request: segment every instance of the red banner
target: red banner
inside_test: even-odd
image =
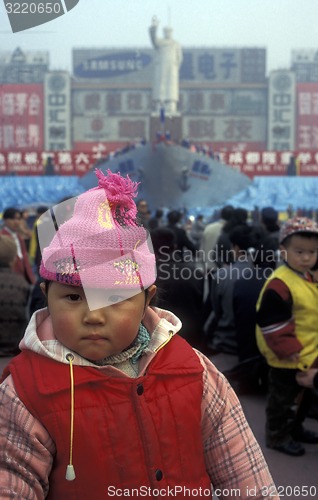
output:
[[[0,153],[0,175],[43,175],[47,174],[54,175],[72,175],[83,176],[92,168],[101,157],[101,155],[95,153],[73,152],[68,151],[56,152],[18,152]]]
[[[91,152],[75,151],[41,152],[34,151],[24,152],[11,151],[13,152],[0,152],[0,175],[43,175],[47,174],[62,175],[72,175],[83,176],[95,165],[97,161],[108,156],[98,151]],[[318,176],[318,151],[293,152],[255,151],[248,152],[233,152],[219,153],[216,157],[223,163],[230,166],[252,178],[255,176],[281,176],[288,175],[290,159],[294,155],[296,166],[294,170],[296,175],[305,176]]]
[[[40,84],[16,84],[4,85],[0,85],[0,114],[1,118],[0,127],[0,151],[24,151],[29,150],[42,151],[44,146],[43,129],[43,115],[44,111],[43,102],[43,86]]]
[[[296,175],[305,176],[318,176],[318,151],[285,151],[281,152],[271,151],[251,151],[249,152],[228,152],[219,154],[220,160],[225,164],[229,165],[252,178],[255,176],[281,176],[288,175],[289,169],[288,170],[292,155],[295,159],[295,171]]]
[[[81,141],[83,142],[73,142],[73,150],[81,152],[89,152],[102,154],[106,156],[111,152],[113,152],[117,150],[121,150],[123,148],[127,145],[127,141],[115,142],[87,142]]]

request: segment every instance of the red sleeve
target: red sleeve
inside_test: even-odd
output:
[[[277,278],[269,282],[263,295],[259,311],[257,313],[257,323],[260,327],[268,346],[276,355],[280,359],[286,358],[293,354],[301,352],[302,346],[295,334],[295,323],[293,315],[293,303],[290,291],[286,284]]]

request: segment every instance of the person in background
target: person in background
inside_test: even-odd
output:
[[[48,206],[39,206],[36,211],[36,218],[34,222],[30,241],[29,250],[29,255],[33,268],[33,272],[37,277],[41,260],[41,250],[39,246],[38,235],[38,225],[41,221],[40,220],[40,216],[48,210]]]
[[[203,234],[205,227],[204,220],[204,216],[201,214],[199,214],[194,221],[190,230],[189,237],[194,244],[197,249],[199,249],[202,240]]]
[[[27,321],[27,314],[26,310],[29,293],[29,285],[23,277],[11,270],[13,266],[17,255],[16,245],[11,237],[4,235],[0,235],[0,357],[4,356],[9,357],[14,356],[20,352],[19,347],[19,343],[23,336]]]
[[[149,221],[148,226],[150,231],[158,228],[162,226],[163,224],[163,219],[164,213],[162,209],[157,209],[155,212],[154,216],[149,219]]]
[[[216,254],[217,266],[221,267],[225,265],[228,265],[234,262],[233,258],[232,245],[229,235],[232,230],[239,226],[247,225],[248,213],[246,209],[239,207],[234,208],[227,222],[223,226],[217,241],[216,248]]]
[[[14,263],[13,267],[13,271],[21,275],[30,285],[34,284],[36,280],[30,264],[29,258],[23,238],[19,234],[19,230],[21,222],[21,214],[19,210],[13,207],[9,207],[3,211],[3,218],[4,226],[0,233],[8,236],[12,238],[16,245],[17,251],[17,256]]]
[[[279,246],[278,239],[279,241],[279,235],[280,227],[278,219],[278,213],[274,208],[270,207],[264,207],[261,211],[261,222],[267,231],[272,237],[276,239],[277,243],[277,250]]]
[[[182,217],[181,211],[173,210],[167,214],[167,220],[168,222],[167,227],[174,233],[175,237],[175,244],[176,246],[175,255],[179,254],[179,257],[182,261],[186,250],[190,250],[190,253],[194,255],[196,250],[195,246],[189,239],[187,235],[186,230],[180,224]]]
[[[238,356],[238,363],[233,369],[223,372],[231,383],[235,390],[240,393],[251,393],[258,394],[267,392],[268,366],[265,359],[261,354],[257,346],[255,334],[256,320],[256,303],[261,290],[264,284],[276,267],[277,258],[276,245],[276,240],[269,235],[266,230],[258,224],[254,228],[255,236],[253,246],[250,250],[251,260],[253,264],[250,271],[236,280],[233,289],[233,308],[234,318],[238,348],[237,352]]]
[[[41,250],[39,240],[40,239],[42,246],[46,246],[44,244],[45,235],[42,229],[44,226],[44,229],[52,217],[51,212],[53,212],[56,220],[61,224],[65,222],[72,216],[76,199],[76,197],[67,197],[60,200],[60,203],[49,209],[47,207],[43,206],[38,207],[37,212],[37,218],[34,224],[33,235],[31,242],[30,253],[34,264],[34,271],[37,276],[37,280],[31,292],[28,310],[28,317],[31,318],[32,314],[39,309],[44,308],[47,304],[46,298],[41,289],[41,284],[43,280],[39,274],[39,272],[41,261]]]
[[[223,227],[231,218],[235,209],[231,205],[227,205],[222,208],[220,215],[220,220],[207,224],[204,229],[200,246],[203,256],[203,261],[208,271],[218,268],[216,263],[217,259],[216,257],[217,251],[216,246]]]
[[[98,186],[80,195],[75,205],[73,216],[57,228],[53,238],[43,250],[40,273],[45,281],[41,286],[48,299],[48,308],[37,312],[32,317],[20,346],[22,351],[6,368],[0,388],[0,498],[46,498],[59,499],[76,498],[80,500],[108,498],[118,491],[134,496],[136,489],[148,489],[147,498],[153,498],[158,487],[166,497],[172,489],[174,497],[196,496],[199,489],[211,498],[211,486],[217,493],[219,499],[227,499],[229,490],[239,491],[241,500],[256,499],[280,499],[259,446],[247,423],[238,399],[224,377],[204,355],[193,349],[177,334],[181,327],[181,321],[171,312],[150,305],[156,293],[155,259],[147,231],[139,223],[134,199],[137,186],[128,178],[109,172],[107,176],[97,170]]]
[[[147,228],[148,228],[148,225],[151,213],[150,213],[147,201],[144,199],[139,199],[136,204],[138,213],[138,219],[143,226]]]
[[[206,336],[207,349],[211,349],[211,355],[214,352],[221,352],[236,355],[238,354],[238,345],[233,306],[233,296],[234,284],[240,277],[244,276],[246,271],[250,274],[252,267],[252,262],[248,249],[254,246],[254,233],[252,227],[245,224],[241,224],[231,229],[228,235],[231,246],[231,259],[228,254],[226,258],[232,262],[218,269],[213,277],[210,295],[210,307],[212,312],[207,321],[204,328]]]
[[[292,456],[300,456],[306,453],[302,443],[318,444],[318,435],[304,428],[303,423],[309,406],[311,394],[301,389],[296,380],[297,370],[305,371],[316,365],[318,358],[317,338],[318,334],[318,289],[310,271],[317,260],[318,236],[318,224],[306,217],[296,217],[289,220],[282,226],[279,239],[284,263],[273,272],[261,291],[257,304],[257,325],[256,329],[257,343],[260,351],[266,359],[269,366],[268,395],[266,411],[266,446]]]
[[[20,212],[21,214],[20,226],[18,232],[21,237],[24,241],[27,251],[29,251],[29,247],[30,241],[32,234],[32,230],[28,224],[28,220],[30,216],[29,210],[25,209]]]
[[[175,315],[179,317],[182,323],[182,327],[179,334],[194,347],[199,348],[201,347],[203,335],[203,317],[202,313],[203,301],[203,297],[204,273],[202,267],[197,263],[193,261],[182,262],[177,254],[177,259],[174,258],[174,252],[176,248],[175,236],[171,229],[165,227],[161,227],[150,232],[156,258],[157,276],[156,283],[159,292],[156,298],[156,306],[166,309],[168,307]]]

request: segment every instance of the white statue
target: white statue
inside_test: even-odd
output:
[[[180,44],[172,39],[172,29],[168,27],[163,30],[164,34],[164,38],[157,38],[158,20],[154,17],[152,21],[152,25],[149,29],[150,37],[153,45],[156,50],[154,78],[152,93],[152,98],[156,105],[156,111],[160,111],[161,107],[165,109],[166,113],[172,115],[177,113],[177,104],[179,97],[179,69],[182,62],[182,50]]]

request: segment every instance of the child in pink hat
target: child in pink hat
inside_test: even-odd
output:
[[[228,498],[229,487],[241,490],[240,498],[248,499],[252,490],[254,499],[274,498],[275,487],[260,449],[247,423],[235,394],[225,379],[205,356],[191,348],[177,333],[181,327],[180,320],[170,312],[150,305],[156,291],[155,261],[150,240],[144,227],[139,224],[134,199],[137,185],[118,174],[97,172],[99,186],[77,197],[72,214],[65,214],[61,205],[45,215],[45,220],[41,225],[42,257],[41,274],[48,307],[33,314],[20,347],[23,352],[12,360],[5,371],[0,389],[0,400],[2,404],[0,442],[0,498],[6,498],[93,499],[100,500],[116,496],[141,496],[148,498],[171,495],[181,498],[203,495],[211,498],[211,486],[220,498]]]

